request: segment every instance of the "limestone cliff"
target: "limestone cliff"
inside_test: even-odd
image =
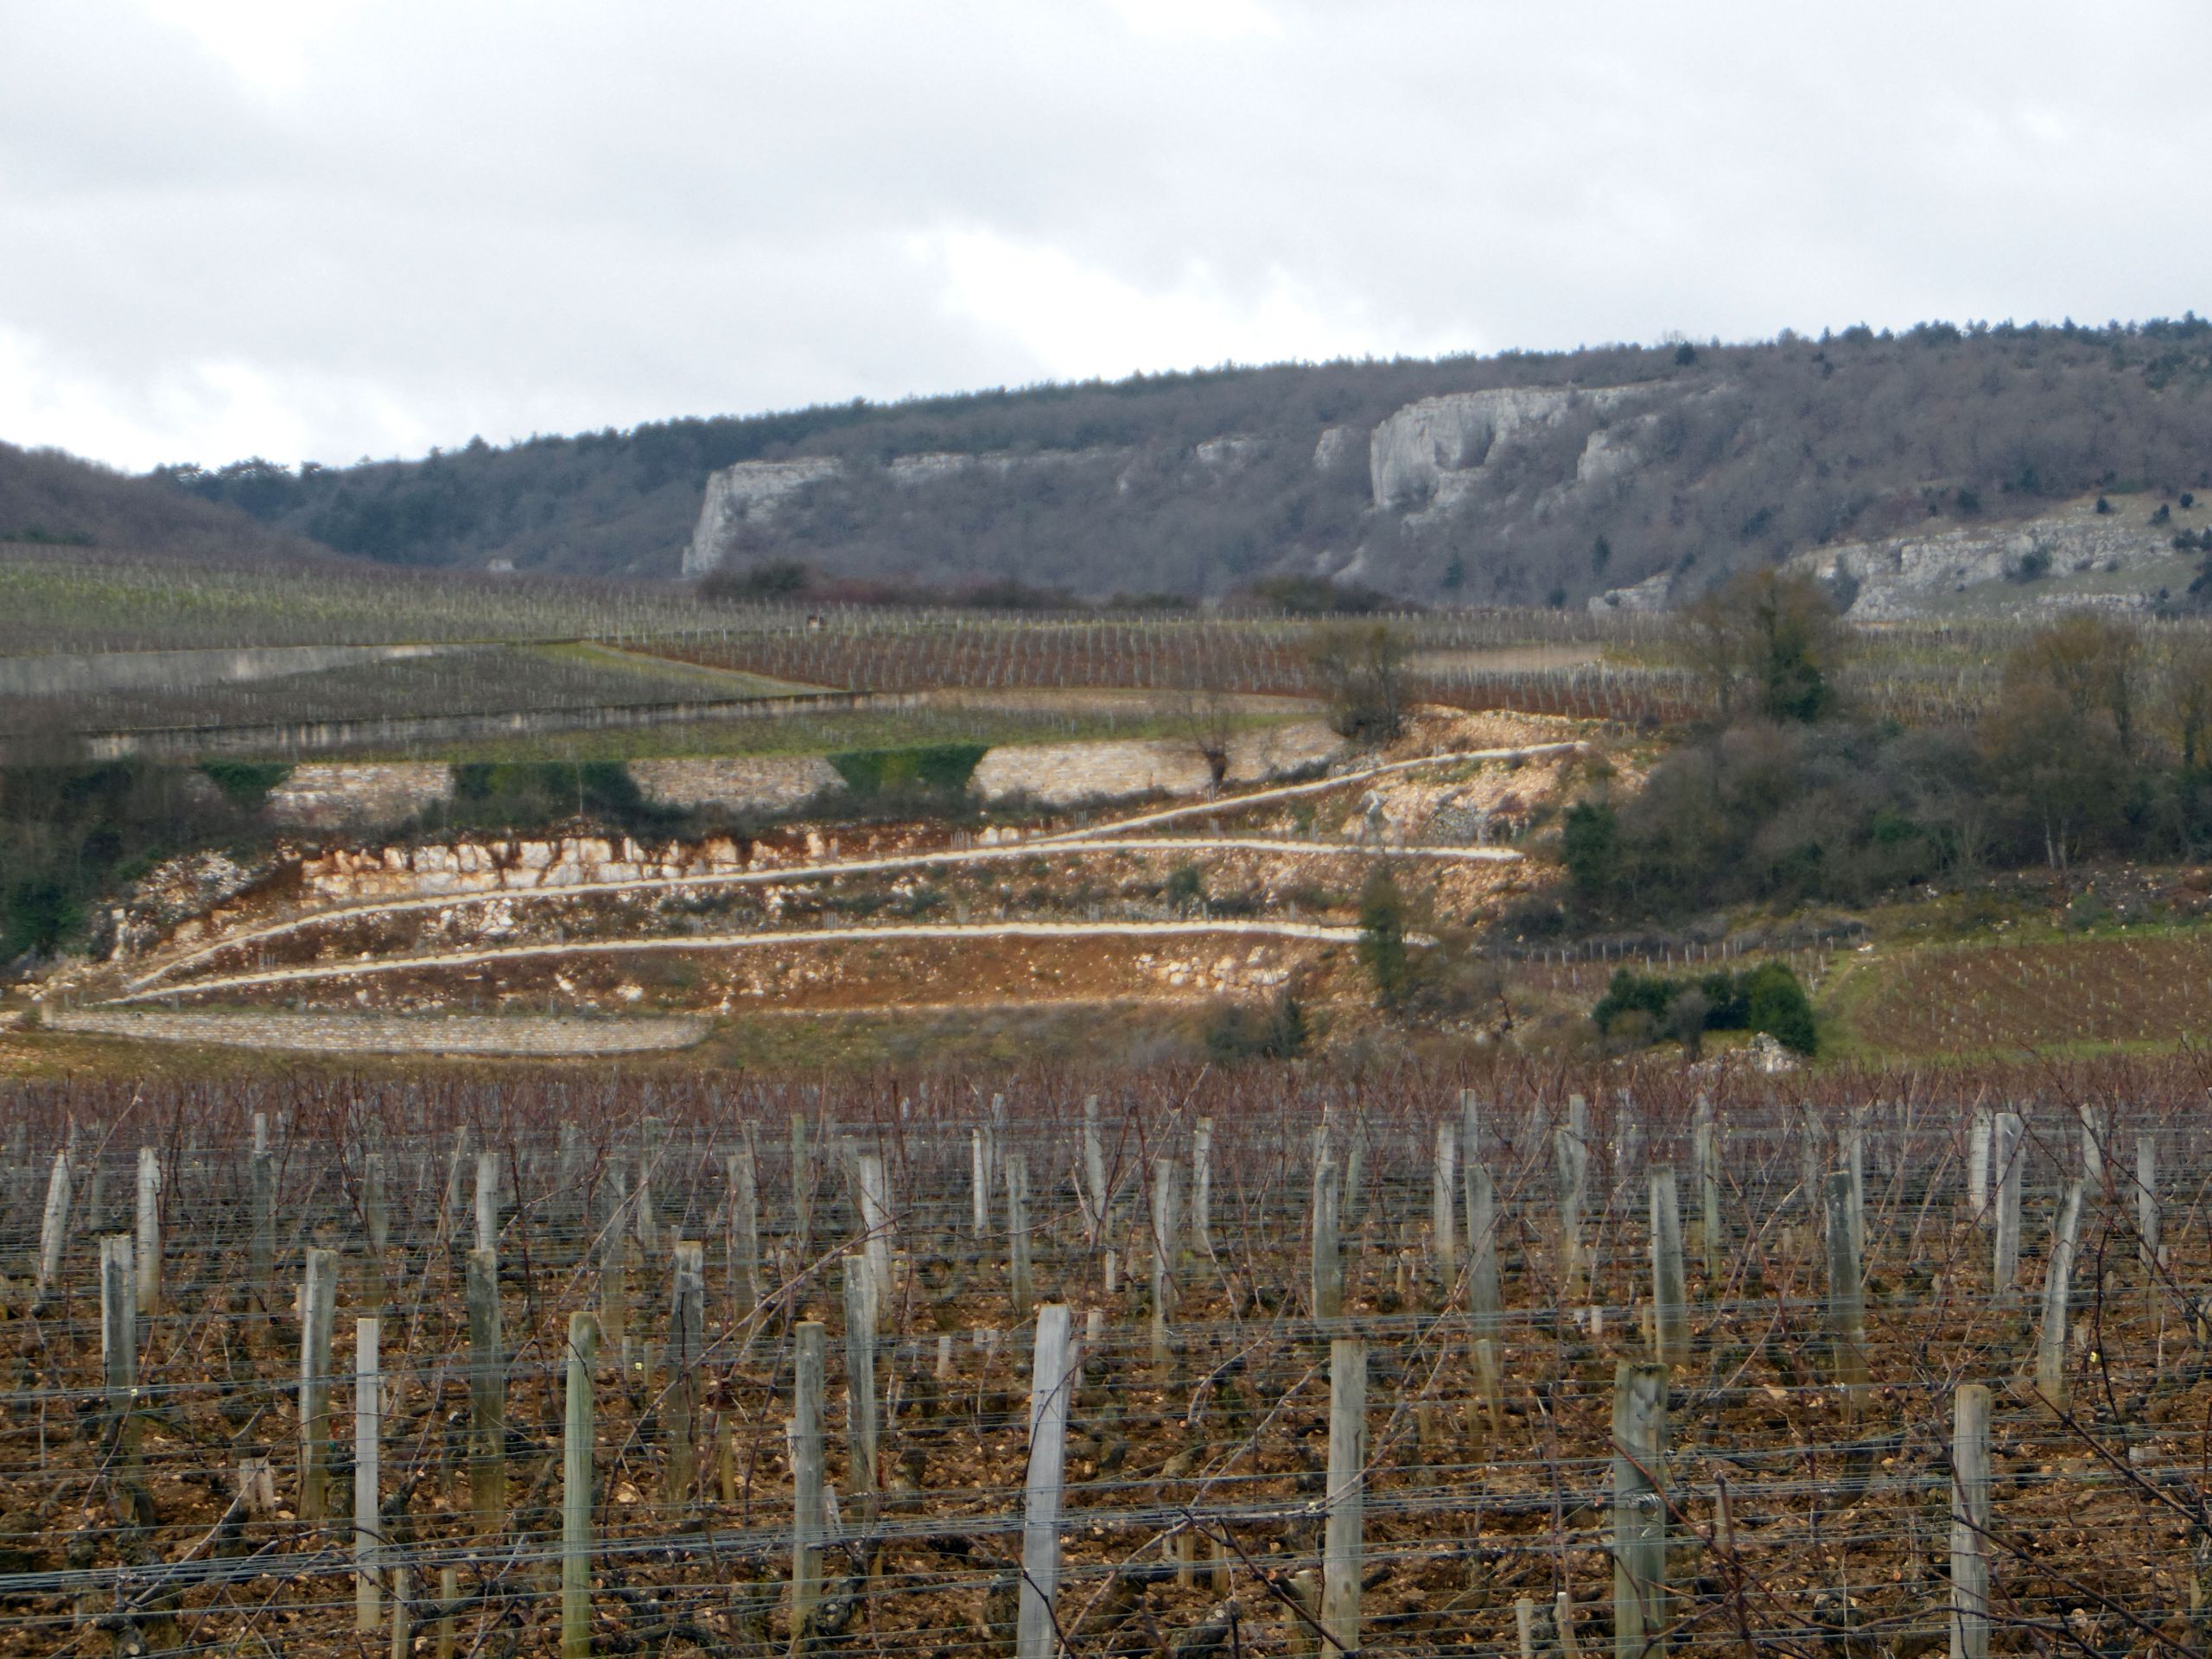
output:
[[[785,499],[810,484],[835,476],[839,469],[836,459],[823,457],[807,457],[789,461],[740,462],[709,476],[700,515],[683,563],[683,574],[692,577],[719,568],[737,531],[745,524],[766,522]]]
[[[1370,438],[1370,482],[1374,506],[1387,511],[1420,503],[1440,493],[1449,475],[1479,470],[1499,447],[1531,430],[1556,423],[1578,406],[1605,410],[1635,390],[1628,387],[1576,388],[1532,387],[1496,389],[1427,398],[1402,408],[1377,425]]]

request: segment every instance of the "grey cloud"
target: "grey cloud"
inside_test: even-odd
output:
[[[0,437],[60,443],[124,461],[228,456],[207,445],[257,428],[320,459],[697,413],[1018,381],[1054,373],[1188,366],[1120,343],[1062,294],[1017,294],[1020,318],[979,313],[925,250],[948,232],[1058,254],[1126,289],[1249,315],[1288,284],[1333,340],[1382,353],[1445,341],[1485,348],[1973,315],[2135,317],[2200,306],[2209,239],[2192,200],[2211,118],[2195,81],[2212,24],[2192,0],[2101,8],[2093,50],[2076,10],[2021,4],[1850,7],[1275,3],[1259,33],[1145,32],[1108,4],[733,5],[359,7],[312,43],[297,86],[256,87],[191,38],[122,3],[0,9],[0,60],[18,66],[0,129],[0,345],[29,352],[40,385],[0,389]],[[21,423],[67,406],[67,430],[23,430]],[[261,403],[223,403],[240,375]],[[1329,347],[1269,335],[1285,355]]]

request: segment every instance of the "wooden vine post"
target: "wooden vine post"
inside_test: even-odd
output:
[[[1649,1231],[1653,1274],[1655,1358],[1662,1366],[1683,1365],[1689,1358],[1691,1341],[1688,1297],[1675,1174],[1672,1167],[1655,1166],[1649,1171]]]
[[[496,1252],[480,1248],[468,1254],[466,1269],[467,1315],[470,1342],[469,1381],[470,1412],[467,1457],[472,1513],[477,1533],[488,1536],[504,1529],[506,1510],[505,1404],[506,1383]]]
[[[1458,1200],[1456,1164],[1459,1137],[1454,1125],[1446,1122],[1436,1125],[1432,1175],[1432,1242],[1439,1281],[1448,1289],[1457,1272],[1458,1259],[1454,1221]]]
[[[335,1251],[311,1247],[306,1253],[301,1304],[302,1324],[298,1406],[301,1457],[298,1513],[303,1522],[320,1522],[327,1517],[330,1434],[331,1357],[338,1262]]]
[[[1694,1155],[1700,1205],[1700,1251],[1707,1296],[1713,1296],[1720,1276],[1723,1234],[1718,1126],[1710,1098],[1701,1094],[1698,1096],[1694,1128]]]
[[[1333,1320],[1343,1317],[1343,1258],[1339,1236],[1338,1192],[1334,1161],[1325,1152],[1317,1165],[1313,1184],[1311,1238],[1311,1294],[1313,1314],[1317,1320]]]
[[[2071,1280],[2076,1254],[2083,1201],[2083,1180],[2079,1178],[2069,1183],[2053,1230],[2047,1266],[2035,1370],[2036,1389],[2054,1409],[2064,1410],[2068,1404],[2068,1339],[2071,1324]]]
[[[1840,1170],[1827,1177],[1826,1196],[1826,1236],[1828,1281],[1828,1304],[1836,1382],[1844,1389],[1850,1413],[1854,1420],[1864,1407],[1870,1381],[1865,1325],[1863,1283],[1857,1233],[1851,1222],[1853,1187],[1850,1173]]]
[[[750,1147],[732,1152],[728,1158],[730,1204],[728,1253],[733,1306],[741,1317],[748,1315],[763,1296],[756,1160]]]
[[[696,1452],[702,1406],[699,1372],[705,1345],[705,1297],[704,1246],[701,1242],[678,1239],[672,1245],[668,1346],[662,1368],[668,1380],[663,1397],[664,1437],[666,1443],[664,1497],[671,1506],[687,1505],[693,1495],[697,1476]]]
[[[588,1313],[575,1313],[569,1317],[565,1367],[562,1555],[561,1560],[562,1654],[564,1659],[588,1659],[591,1653],[591,1597],[594,1546],[594,1370],[599,1338],[598,1321]]]
[[[1161,1156],[1154,1160],[1151,1211],[1153,1245],[1151,1284],[1152,1294],[1152,1354],[1154,1365],[1166,1366],[1171,1358],[1170,1324],[1176,1292],[1174,1266],[1179,1232],[1179,1166],[1174,1159]]]
[[[36,1294],[42,1300],[49,1289],[60,1287],[64,1251],[67,1241],[71,1192],[71,1172],[67,1147],[57,1150],[51,1167],[41,1219]]]
[[[1356,1338],[1338,1338],[1332,1342],[1329,1438],[1325,1504],[1324,1550],[1320,1624],[1342,1655],[1356,1654],[1360,1645],[1360,1599],[1363,1559],[1363,1488],[1369,1447],[1366,1406],[1367,1359],[1364,1340]]]
[[[1586,1135],[1586,1104],[1580,1095],[1570,1096],[1567,1122],[1554,1130],[1554,1149],[1559,1211],[1559,1276],[1562,1301],[1575,1300],[1583,1282],[1584,1262],[1581,1234],[1589,1154]]]
[[[1992,1287],[1994,1302],[2007,1306],[2016,1300],[2020,1247],[2024,1154],[2024,1121],[2017,1112],[1999,1112],[1994,1120],[1993,1154],[1996,1162],[1995,1219]]]
[[[353,1445],[353,1542],[356,1567],[356,1630],[373,1632],[380,1624],[378,1570],[382,1527],[379,1510],[382,1374],[380,1362],[380,1320],[373,1316],[356,1319]]]
[[[137,1462],[137,1298],[134,1285],[132,1240],[126,1235],[111,1235],[99,1239],[101,1337],[104,1383],[109,1433],[118,1469],[128,1478],[135,1473]]]
[[[149,1145],[139,1149],[137,1173],[135,1223],[137,1298],[137,1313],[150,1318],[159,1311],[162,1284],[162,1249],[160,1220],[161,1166],[157,1150]]]
[[[1009,1292],[1015,1320],[1027,1320],[1033,1303],[1033,1263],[1028,1212],[1028,1165],[1027,1154],[1009,1150],[1003,1158],[1009,1253]]]
[[[1950,1534],[1950,1583],[1949,1653],[1952,1659],[1987,1659],[1989,1641],[1990,1569],[1986,1541],[1992,1520],[1989,1445],[1992,1394],[1986,1386],[1969,1383],[1955,1390],[1952,1466],[1952,1520]]]
[[[848,1388],[849,1477],[856,1492],[863,1495],[869,1517],[874,1518],[878,1487],[880,1417],[875,1369],[879,1307],[875,1281],[863,1255],[850,1252],[842,1259]]]
[[[1640,1659],[1663,1655],[1668,1619],[1666,1588],[1667,1521],[1662,1478],[1666,1446],[1667,1368],[1621,1362],[1617,1364],[1613,1413],[1614,1619],[1616,1659]]]
[[[823,1591],[823,1554],[827,1537],[823,1421],[826,1366],[826,1327],[818,1321],[804,1321],[796,1327],[793,1408],[789,1430],[794,1488],[791,1624],[793,1653],[803,1653]]]
[[[1060,1534],[1065,1456],[1073,1375],[1071,1362],[1069,1309],[1062,1303],[1050,1303],[1039,1309],[1029,1415],[1029,1446],[1022,1536],[1021,1576],[1017,1610],[1016,1659],[1053,1659],[1058,1644],[1055,1613],[1060,1561]]]
[[[2152,1131],[2139,1131],[2135,1137],[2135,1204],[2139,1255],[2146,1276],[2155,1274],[2162,1262],[2162,1218],[2158,1185],[2157,1139]]]

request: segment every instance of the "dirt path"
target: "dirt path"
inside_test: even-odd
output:
[[[694,935],[495,947],[351,961],[215,977],[169,987],[133,991],[100,1006],[112,1009],[176,995],[367,977],[396,972],[468,967],[496,963],[669,951],[706,951],[855,943],[989,939],[1235,936],[1350,944],[1362,937],[1357,927],[1289,922],[1222,920],[1210,921],[924,924],[901,926],[776,930],[739,934]],[[1427,946],[1433,940],[1409,932],[1408,944]]]
[[[680,877],[651,877],[546,887],[501,888],[337,906],[226,936],[125,982],[128,991],[145,990],[230,949],[261,944],[334,924],[381,917],[427,912],[486,900],[545,901],[640,893],[794,884],[854,874],[868,874],[1044,856],[1155,852],[1243,851],[1288,857],[1377,856],[1463,863],[1512,862],[1522,855],[1511,849],[1376,845],[1372,843],[1303,842],[1255,837],[1134,838],[1105,842],[1070,843],[1042,838],[996,846]]]
[[[423,1053],[546,1057],[588,1057],[681,1049],[702,1041],[711,1027],[708,1020],[681,1015],[582,1019],[540,1014],[412,1016],[325,1013],[240,1013],[213,1011],[136,1011],[111,1007],[45,1011],[41,1018],[45,1029],[156,1040],[288,1050],[368,1053]]]

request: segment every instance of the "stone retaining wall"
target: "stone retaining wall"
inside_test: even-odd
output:
[[[1191,740],[1127,741],[995,747],[983,755],[970,779],[969,791],[988,804],[1027,798],[1052,808],[1154,796],[1198,796],[1215,786],[1211,766]],[[454,795],[450,767],[437,762],[302,763],[270,794],[264,815],[274,826],[304,830],[359,832],[382,830],[409,822]],[[789,813],[845,792],[845,782],[829,762],[817,755],[637,760],[628,768],[645,798],[659,804],[765,817]],[[1318,721],[1238,731],[1230,741],[1224,784],[1236,787],[1260,784],[1325,763],[1343,750],[1343,742]]]
[[[686,808],[712,806],[735,812],[777,813],[794,810],[819,797],[844,791],[844,780],[829,762],[817,756],[767,756],[699,759],[649,759],[630,762],[629,772],[645,798],[658,804]]]
[[[271,790],[262,811],[269,823],[289,828],[343,830],[389,828],[406,822],[453,798],[452,769],[446,764],[434,762],[314,763],[295,766],[283,782]]]
[[[1212,766],[1191,739],[1006,746],[988,750],[976,768],[969,787],[988,803],[1026,798],[1054,807],[1122,800],[1149,795],[1198,796],[1215,786]],[[1344,742],[1319,721],[1236,732],[1229,741],[1224,785],[1256,785],[1325,763],[1344,749]]]

